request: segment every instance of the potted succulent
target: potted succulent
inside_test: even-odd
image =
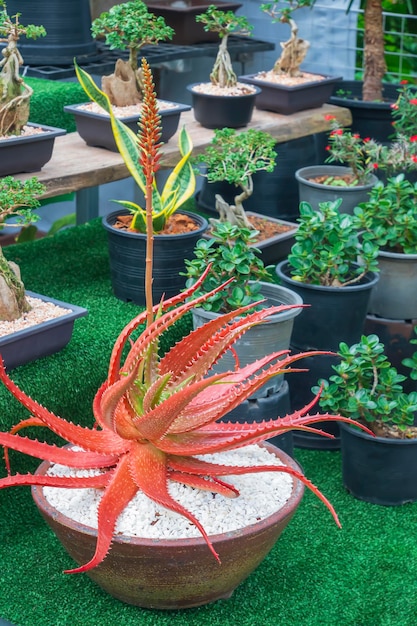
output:
[[[115,114],[135,132],[141,112],[142,92],[140,70],[138,66],[138,54],[144,45],[156,45],[159,41],[172,38],[173,30],[167,26],[163,17],[158,17],[148,10],[147,5],[141,0],[130,0],[127,2],[115,5],[95,19],[92,24],[92,32],[95,37],[103,37],[111,49],[128,50],[128,59],[118,58],[115,65],[114,71],[111,75],[102,77],[101,87],[108,97]],[[102,147],[113,151],[117,151],[108,114],[95,103],[88,102],[76,105],[66,105],[63,110],[74,115],[78,132],[88,145]],[[178,127],[181,113],[191,108],[187,105],[159,100],[158,104],[162,121],[162,141],[166,143],[175,133]]]
[[[362,138],[357,134],[340,127],[332,115],[326,116],[332,127],[326,148],[328,155],[325,164],[308,166],[298,169],[295,173],[296,180],[298,181],[300,201],[305,201],[316,207],[322,202],[342,199],[342,209],[344,213],[353,213],[353,209],[361,202],[366,201],[372,188],[379,180],[375,173],[378,169],[381,157],[379,144],[368,137]],[[340,165],[332,165],[336,162]]]
[[[115,201],[125,209],[112,212],[103,218],[103,223],[108,235],[111,276],[114,294],[120,299],[144,305],[145,301],[145,292],[144,281],[146,265],[146,243],[147,231],[150,227],[154,236],[155,256],[152,288],[154,300],[160,300],[162,296],[169,297],[179,292],[186,282],[179,273],[185,269],[185,259],[192,257],[195,244],[208,226],[207,220],[200,215],[180,210],[181,206],[195,193],[195,175],[190,160],[192,149],[191,139],[184,127],[179,134],[179,144],[181,159],[169,176],[161,193],[158,189],[155,176],[153,180],[153,210],[151,223],[147,222],[145,208],[131,201]],[[92,101],[96,102],[108,113],[115,142],[134,180],[146,198],[146,183],[137,135],[115,115],[108,96],[98,88],[91,76],[81,68],[76,66],[77,75],[81,84]]]
[[[6,44],[2,51],[3,58],[0,64],[0,156],[0,176],[4,176],[24,172],[38,171],[51,159],[55,137],[65,134],[65,130],[38,124],[29,124],[30,100],[33,90],[24,80],[19,72],[23,63],[23,59],[18,48],[19,39],[24,35],[30,38],[35,38],[45,35],[45,29],[41,26],[30,25],[25,26],[19,23],[19,14],[8,16],[6,2],[0,0],[0,41]]]
[[[318,381],[322,387],[319,403],[324,411],[335,411],[363,423],[372,431],[373,435],[363,433],[356,428],[341,424],[342,475],[344,485],[356,498],[381,505],[395,505],[417,501],[417,428],[414,424],[417,407],[417,392],[404,393],[403,386],[406,377],[398,373],[388,360],[378,335],[362,336],[359,342],[350,346],[343,342],[338,350],[339,363],[334,366],[335,373],[327,380]],[[416,354],[411,362],[414,373],[417,361]]]
[[[273,353],[265,361],[224,374],[205,376],[212,364],[248,326],[256,324],[276,311],[274,306],[243,316],[246,306],[187,335],[162,356],[157,348],[161,336],[190,310],[211,295],[194,298],[194,293],[199,284],[180,295],[154,306],[152,299],[153,230],[149,227],[146,281],[146,309],[127,325],[116,342],[111,355],[108,376],[97,392],[93,405],[95,423],[90,430],[54,415],[20,390],[0,366],[0,378],[8,390],[30,411],[31,417],[18,424],[11,433],[0,433],[0,445],[46,460],[34,474],[12,474],[10,460],[6,451],[6,464],[11,474],[0,480],[0,487],[31,484],[35,502],[48,523],[77,563],[71,573],[85,572],[102,587],[119,599],[145,607],[174,609],[200,605],[230,595],[238,584],[254,569],[273,546],[301,499],[303,483],[311,487],[336,515],[328,501],[304,476],[297,464],[282,452],[267,445],[255,447],[260,457],[249,466],[250,444],[293,428],[308,428],[319,418],[304,412],[259,424],[248,424],[239,429],[217,422],[219,418],[272,376],[280,373],[299,358],[288,356],[277,362]],[[228,476],[261,472],[270,471],[269,484],[275,476],[289,474],[286,504],[275,506],[279,511],[260,515],[265,518],[238,529],[206,531],[198,509],[170,488],[180,483],[180,491],[203,496],[208,492],[209,509],[225,499],[242,497]],[[146,196],[147,220],[152,222],[152,183],[158,160],[158,113],[149,67],[144,59],[142,63],[145,94],[144,120],[139,137],[147,191]],[[76,521],[67,507],[65,514],[47,486],[68,496],[68,489],[91,487],[100,499],[95,522]],[[138,537],[118,530],[118,520],[137,495],[157,508],[147,521],[143,510],[133,516],[145,521]],[[21,436],[18,431],[30,425],[45,426],[68,441],[69,446],[60,447]],[[177,520],[184,518],[191,531],[180,537],[147,537],[142,535],[158,529],[173,512]],[[238,449],[240,465],[221,455],[222,450]],[[271,365],[254,379],[247,379],[268,361]],[[210,518],[220,521],[232,515],[216,514]],[[325,419],[338,421],[339,415],[327,415]],[[261,499],[256,488],[256,503]]]
[[[295,320],[290,346],[297,351],[303,351],[307,348],[336,351],[341,341],[352,343],[359,339],[363,331],[371,294],[378,280],[378,248],[367,235],[363,235],[359,220],[354,216],[340,212],[341,200],[334,202],[324,202],[316,209],[304,201],[300,205],[299,227],[295,235],[295,241],[287,260],[281,261],[275,269],[282,284],[299,294],[307,306]],[[327,376],[336,357],[328,356],[321,359],[311,358],[306,362],[307,371],[290,382],[290,394],[293,408],[299,408],[315,380]],[[314,436],[294,436],[297,445],[308,447],[338,447],[339,443],[337,439],[327,442]]]
[[[298,27],[293,18],[293,14],[297,9],[314,6],[314,0],[285,0],[285,2],[273,2],[261,4],[260,9],[270,17],[274,23],[280,23],[289,24],[291,31],[291,37],[286,41],[280,43],[282,51],[271,70],[240,77],[242,81],[260,87],[261,91],[256,98],[256,107],[276,112],[282,114],[291,114],[297,111],[322,106],[332,94],[335,84],[340,78],[302,71],[300,67],[309,49],[309,42],[298,36]]]
[[[367,235],[379,247],[378,262],[380,273],[380,279],[372,294],[369,308],[369,312],[379,317],[400,320],[410,320],[417,319],[417,296],[415,287],[417,279],[417,218],[416,213],[417,185],[405,179],[404,173],[388,179],[386,183],[380,182],[372,189],[368,201],[361,203],[355,210],[356,216]]]
[[[0,320],[5,331],[0,338],[0,350],[5,366],[9,369],[60,350],[67,344],[71,336],[75,319],[88,313],[83,308],[68,304],[31,292],[26,291],[20,275],[19,267],[14,262],[8,262],[0,245]],[[23,182],[8,175],[0,180],[0,230],[9,218],[15,218],[13,225],[19,228],[26,226],[38,218],[32,211],[41,205],[37,197],[44,192],[44,187],[35,176]]]
[[[227,127],[234,128],[244,127],[248,124],[252,116],[256,95],[260,92],[259,88],[238,82],[237,76],[233,68],[228,48],[228,38],[230,34],[249,35],[253,28],[244,15],[236,16],[233,11],[223,11],[211,4],[205,12],[196,16],[196,21],[202,23],[207,31],[218,33],[220,40],[218,52],[210,76],[210,82],[190,84],[187,88],[191,95],[195,119],[203,126],[211,129]]]
[[[202,174],[207,182],[200,191],[198,202],[204,209],[217,210],[221,222],[227,221],[238,226],[243,226],[247,229],[259,231],[259,235],[254,240],[256,247],[261,251],[263,262],[267,265],[285,258],[294,240],[294,234],[297,224],[263,215],[263,206],[262,181],[267,186],[266,178],[259,181],[255,192],[253,177],[258,173],[273,175],[276,157],[275,140],[269,133],[253,129],[244,130],[238,133],[234,128],[216,129],[211,143],[204,152],[196,157],[196,162],[206,167]],[[258,212],[246,212],[244,208],[248,199],[253,198],[254,190]],[[219,220],[211,219],[210,223],[215,223]]]

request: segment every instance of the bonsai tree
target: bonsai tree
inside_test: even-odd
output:
[[[110,358],[108,376],[98,391],[92,405],[96,423],[89,429],[57,417],[21,391],[6,373],[0,359],[0,378],[6,387],[30,412],[31,417],[18,424],[11,433],[0,433],[0,445],[40,458],[82,470],[100,469],[100,472],[84,472],[67,477],[48,474],[12,474],[0,480],[0,488],[19,485],[59,486],[70,489],[80,487],[101,488],[101,498],[98,508],[98,524],[96,549],[89,561],[69,570],[73,573],[86,572],[98,566],[105,558],[110,548],[118,517],[139,490],[164,507],[185,517],[199,530],[214,558],[220,560],[200,520],[171,496],[168,483],[171,480],[228,497],[237,497],[239,493],[230,480],[222,479],[231,473],[231,465],[209,463],[196,455],[243,447],[293,428],[307,429],[319,419],[340,420],[338,415],[318,416],[306,414],[311,406],[295,414],[254,424],[237,425],[218,422],[223,415],[237,406],[269,378],[283,372],[304,355],[273,354],[260,361],[232,372],[206,376],[214,362],[244,331],[283,307],[269,307],[243,317],[249,307],[243,307],[208,324],[182,339],[161,356],[158,350],[159,341],[165,332],[195,306],[210,297],[213,293],[197,298],[193,296],[200,283],[180,295],[153,305],[151,288],[152,266],[152,192],[153,176],[159,161],[158,129],[160,124],[150,68],[144,59],[142,65],[145,92],[144,117],[138,139],[146,183],[147,234],[149,270],[146,275],[147,297],[146,308],[127,325],[116,342]],[[27,426],[45,426],[79,448],[60,447],[21,436],[18,431]],[[337,521],[337,517],[329,502],[299,471],[284,465],[275,466],[262,465],[233,469],[239,473],[281,471],[291,474],[312,489],[327,504]],[[144,323],[146,328],[133,339],[133,334]],[[248,381],[265,364],[267,368]],[[205,279],[211,268],[207,268],[200,281]],[[7,468],[12,470],[6,453]]]
[[[147,222],[146,209],[133,202],[121,200],[116,202],[129,209],[132,214],[132,218],[129,228],[135,231],[145,233],[150,226],[153,233],[158,233],[163,230],[169,217],[176,211],[193,195],[195,188],[195,173],[190,161],[192,150],[191,139],[184,126],[179,134],[179,147],[182,158],[170,174],[161,193],[159,191],[156,184],[155,173],[159,167],[155,163],[151,188],[152,202],[151,223]],[[124,160],[133,178],[146,197],[147,189],[143,158],[136,134],[114,115],[110,99],[104,92],[99,89],[90,75],[75,63],[76,73],[79,81],[90,99],[98,104],[110,114],[113,132],[118,149]],[[158,139],[161,133],[158,129]],[[143,126],[141,121],[139,127]]]
[[[230,34],[241,35],[250,35],[253,27],[245,16],[239,16],[231,11],[223,11],[219,9],[214,5],[210,5],[205,12],[196,16],[195,20],[204,24],[204,30],[218,33],[220,40],[219,49],[210,76],[210,80],[212,85],[220,88],[235,87],[237,83],[237,77],[234,71],[228,49],[228,38]]]
[[[313,209],[311,205],[305,202],[300,202],[300,210],[299,227],[295,234],[295,242],[288,257],[288,262],[291,269],[291,278],[300,282],[309,284],[336,287],[341,287],[357,283],[370,271],[378,271],[377,257],[378,253],[378,246],[372,241],[372,237],[367,233],[363,233],[360,220],[354,215],[340,213],[339,208],[342,202],[340,199],[334,202],[319,203],[319,209]]]
[[[20,13],[10,17],[7,12],[7,8],[5,0],[0,0],[0,42],[7,43],[2,52],[3,58],[0,63],[0,135],[20,135],[29,118],[30,99],[34,90],[23,80],[19,73],[23,60],[18,48],[18,43],[21,36],[25,36],[34,39],[47,34],[42,26],[29,25],[25,26],[19,23]]]
[[[39,216],[33,215],[32,210],[40,206],[40,201],[36,198],[44,192],[45,187],[34,177],[23,182],[10,176],[0,179],[0,229],[9,217],[17,217],[17,221],[12,226],[20,227],[36,220]],[[4,255],[2,248],[0,246],[0,321],[11,321],[17,319],[30,310],[30,306],[25,296],[25,289],[20,277],[19,267],[14,262],[8,262]]]
[[[411,254],[417,254],[417,217],[416,213],[417,193],[417,185],[406,180],[404,174],[399,174],[398,176],[389,178],[386,184],[380,181],[371,191],[368,201],[360,204],[355,210],[355,219],[363,230],[368,241],[373,243],[384,251]]]
[[[202,304],[203,309],[219,313],[226,313],[250,304],[259,302],[262,298],[259,281],[272,282],[268,267],[264,266],[257,249],[253,247],[253,240],[258,232],[238,226],[226,221],[217,224],[212,230],[210,239],[200,239],[195,246],[194,259],[185,261],[187,281],[186,286],[191,287],[198,283],[195,295],[198,296],[212,292],[214,293]],[[210,266],[210,272],[202,283],[199,279],[207,266]],[[226,283],[223,289],[214,292],[215,286]],[[227,282],[229,278],[234,278],[232,283]]]
[[[129,60],[117,59],[114,71],[110,76],[103,76],[101,86],[113,105],[122,106],[134,105],[142,101],[142,81],[138,64],[138,55],[141,48],[146,45],[154,45],[163,40],[171,39],[174,33],[173,29],[166,24],[165,20],[162,16],[158,17],[149,11],[146,4],[141,0],[132,0],[113,6],[108,11],[103,13],[92,22],[92,33],[94,37],[104,37],[110,49],[123,50],[129,50]]]
[[[233,205],[229,205],[218,193],[216,197],[216,208],[219,213],[221,222],[227,221],[240,227],[252,229],[252,225],[245,213],[243,203],[253,194],[253,173],[264,170],[272,173],[275,166],[276,155],[275,148],[275,139],[269,134],[265,132],[251,129],[238,133],[234,128],[215,129],[212,142],[203,153],[198,156],[196,161],[205,164],[207,169],[205,175],[209,182],[216,182],[225,181],[236,186],[237,190]],[[215,219],[210,221],[215,224]]]
[[[336,373],[327,380],[320,380],[319,384],[322,388],[319,404],[325,411],[334,411],[365,424],[376,435],[382,437],[396,438],[417,437],[417,429],[413,428],[415,411],[417,411],[417,392],[404,393],[402,383],[406,380],[406,376],[399,374],[389,361],[384,352],[384,346],[377,335],[373,334],[368,336],[362,336],[360,342],[350,346],[345,343],[340,344],[339,351],[340,363],[332,367]],[[319,392],[319,387],[314,387],[315,391]],[[417,362],[415,354],[413,365]]]
[[[283,7],[280,2],[274,2],[261,4],[260,9],[272,18],[272,23],[284,23],[289,25],[291,29],[291,37],[285,42],[279,42],[282,49],[281,55],[275,63],[271,71],[275,75],[285,74],[291,77],[297,77],[301,75],[300,66],[304,60],[310,45],[308,41],[298,37],[298,27],[292,16],[294,11],[300,8],[306,7],[310,7],[314,4],[314,0],[285,0]]]

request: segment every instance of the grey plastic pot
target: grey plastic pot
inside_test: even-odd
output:
[[[323,164],[306,167],[300,169],[295,172],[295,176],[299,186],[299,200],[307,202],[314,208],[318,208],[319,203],[323,202],[334,201],[342,197],[342,203],[340,210],[344,213],[353,214],[353,208],[360,203],[368,200],[370,190],[378,182],[378,178],[374,175],[370,175],[368,184],[364,185],[348,187],[342,187],[322,184],[314,182],[312,178],[323,175],[330,176],[346,175],[352,172],[349,167]]]
[[[371,314],[390,319],[407,320],[417,319],[417,254],[408,254],[379,251],[378,258],[380,280],[372,292],[369,309]]]
[[[241,367],[274,352],[289,349],[294,320],[300,313],[302,308],[295,308],[273,315],[265,321],[247,331],[234,345],[234,349],[239,359]],[[267,299],[267,305],[303,305],[302,298],[295,292],[285,287],[271,283],[261,282],[261,295]],[[265,397],[278,391],[282,386],[284,379],[283,374],[274,377],[253,394],[251,398]],[[205,310],[201,308],[195,308],[192,312],[194,328],[198,328],[208,321],[217,317],[221,314]],[[232,351],[227,351],[213,368],[213,372],[222,372],[233,370],[235,366],[235,361]]]

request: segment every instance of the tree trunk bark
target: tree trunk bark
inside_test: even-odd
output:
[[[367,0],[366,3],[364,19],[365,23],[364,44],[364,66],[365,70],[362,97],[364,101],[382,101],[382,82],[386,69],[384,54],[384,36],[383,27],[382,0]]]

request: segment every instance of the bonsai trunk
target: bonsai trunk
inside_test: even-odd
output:
[[[310,45],[308,41],[298,38],[298,28],[296,24],[293,20],[289,20],[291,28],[291,36],[289,40],[285,42],[281,42],[282,51],[281,55],[273,67],[273,72],[279,74],[287,74],[292,77],[296,77],[301,75],[300,66],[306,55]]]
[[[219,222],[228,222],[241,228],[248,228],[253,231],[253,227],[247,217],[242,203],[252,194],[252,189],[247,189],[234,198],[235,204],[230,205],[224,200],[220,194],[215,194],[215,207],[219,214],[219,219],[209,219],[210,223],[214,225]]]
[[[365,10],[364,18],[365,22],[364,45],[364,77],[362,97],[364,101],[382,101],[382,82],[386,69],[384,54],[383,10],[382,7],[382,0],[367,0]]]
[[[5,321],[12,321],[21,317],[23,314],[28,312],[31,308],[25,296],[25,289],[20,277],[20,272],[18,267],[15,263],[7,261],[0,246],[0,320]]]
[[[125,61],[121,59],[117,59],[115,67],[114,73],[108,76],[102,76],[102,89],[108,96],[112,105],[121,107],[138,104],[142,101],[141,81],[138,69],[134,70],[129,61]]]
[[[16,42],[12,39],[2,51],[4,57],[0,64],[1,68],[0,77],[0,135],[20,135],[23,127],[27,123],[29,116],[29,108],[30,98],[33,92],[32,88],[25,84],[23,80],[19,75],[19,69],[23,62],[23,60],[16,46]]]
[[[236,85],[237,77],[233,69],[231,59],[227,47],[228,35],[225,35],[221,40],[215,62],[210,77],[212,83],[221,87],[227,87]]]

